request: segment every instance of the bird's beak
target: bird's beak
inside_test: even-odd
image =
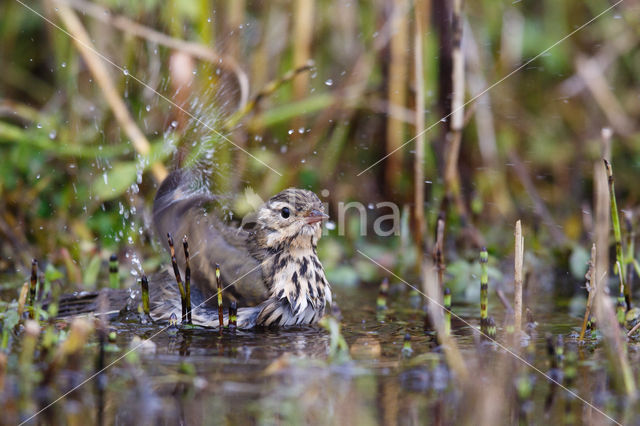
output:
[[[326,214],[317,209],[311,209],[305,213],[305,217],[307,224],[313,224],[329,218],[330,217]]]

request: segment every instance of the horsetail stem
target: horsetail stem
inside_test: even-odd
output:
[[[120,287],[119,283],[118,264],[118,259],[116,254],[111,254],[109,261],[109,278],[110,288],[116,289]]]
[[[492,317],[488,317],[487,322],[486,320],[487,326],[486,325],[487,330],[486,333],[488,337],[492,340],[496,338],[497,332],[497,327],[495,321]]]
[[[30,319],[35,319],[35,306],[36,290],[38,278],[37,270],[38,268],[38,263],[36,259],[32,259],[32,264],[30,282],[29,297],[28,304],[30,308],[29,315]]]
[[[187,320],[186,307],[186,293],[182,281],[179,269],[177,263],[175,255],[174,242],[172,237],[170,233],[168,233],[167,236],[170,249],[171,260],[176,281],[180,292],[181,300],[181,308],[182,313],[181,315],[181,319],[183,323]]]
[[[217,297],[218,308],[219,326],[221,331],[224,325],[223,306],[222,291],[220,275],[220,268],[218,264],[216,264],[215,273],[218,292]]]
[[[407,332],[404,337],[404,341],[402,351],[402,355],[405,357],[409,357],[413,352],[413,350],[411,344],[411,335]]]
[[[481,269],[481,292],[480,297],[481,319],[480,323],[481,327],[481,332],[484,334],[488,334],[488,266],[488,254],[487,249],[483,247],[481,251],[480,257]]]
[[[187,323],[192,325],[192,312],[191,301],[190,280],[191,272],[189,258],[189,250],[187,237],[186,234],[183,238],[183,246],[185,258],[185,285],[186,305]]]
[[[379,288],[379,293],[377,299],[377,310],[383,310],[387,309],[387,300],[388,296],[389,284],[388,278],[385,277],[382,281]]]
[[[237,303],[236,301],[232,301],[230,302],[229,311],[229,329],[232,330],[236,328],[237,326]]]
[[[146,275],[142,275],[141,280],[142,301],[143,311],[146,316],[150,316],[149,301],[149,289],[148,280]]]

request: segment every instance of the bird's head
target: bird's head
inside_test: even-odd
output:
[[[322,233],[321,222],[329,217],[324,211],[324,207],[317,195],[311,191],[302,189],[290,188],[275,195],[260,207],[257,214],[254,232],[262,248],[275,248],[282,244],[292,248],[310,248],[316,245]]]

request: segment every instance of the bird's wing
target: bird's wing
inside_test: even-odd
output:
[[[207,207],[217,202],[217,197],[205,189],[199,188],[191,172],[183,170],[176,170],[169,175],[159,189],[154,202],[153,214],[156,230],[167,247],[166,236],[168,232],[174,237],[176,258],[184,277],[185,256],[182,246],[182,238],[187,235],[190,255],[191,284],[200,291],[205,300],[211,298],[206,304],[216,304],[218,298],[214,297],[217,293],[215,271],[216,263],[220,266],[222,279],[223,297],[227,300],[236,300],[239,306],[250,306],[260,303],[268,297],[267,287],[264,281],[260,264],[251,254],[247,247],[247,231],[230,228],[219,220],[213,212],[207,212]]]

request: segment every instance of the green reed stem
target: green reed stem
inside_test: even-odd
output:
[[[627,233],[626,244],[627,252],[625,260],[625,265],[632,265],[626,269],[627,274],[625,281],[625,295],[626,311],[630,310],[632,307],[632,302],[631,298],[633,291],[633,284],[635,269],[633,266],[635,251],[635,230],[633,224],[633,219],[632,212],[628,211],[625,214],[625,226]]]
[[[620,280],[619,294],[618,296],[616,306],[616,316],[619,323],[621,327],[624,327],[625,321],[626,307],[626,303],[624,291],[623,280],[619,274]],[[619,263],[617,263],[617,264],[619,268]]]
[[[620,275],[621,284],[624,288],[624,279],[626,266],[623,255],[620,222],[615,194],[614,179],[611,164],[605,159],[603,159],[608,178],[610,200],[611,216],[614,233],[616,253],[616,266],[614,269],[617,274]],[[632,297],[628,294],[628,300]]]

